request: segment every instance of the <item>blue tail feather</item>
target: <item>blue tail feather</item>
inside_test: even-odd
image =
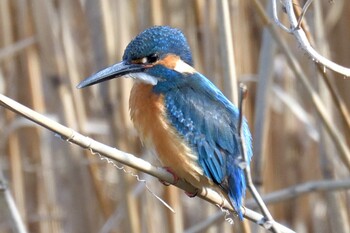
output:
[[[236,165],[232,165],[234,166],[229,166],[228,171],[229,175],[228,176],[228,181],[229,185],[228,195],[232,204],[241,220],[243,219],[243,215],[241,210],[243,198],[245,195],[246,184],[244,175],[243,170]]]

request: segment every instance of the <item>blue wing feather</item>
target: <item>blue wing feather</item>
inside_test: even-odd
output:
[[[245,194],[246,185],[243,171],[239,165],[241,152],[238,143],[238,134],[237,127],[239,112],[237,108],[207,79],[199,73],[195,73],[186,77],[181,77],[181,83],[180,80],[176,86],[173,79],[170,86],[166,86],[168,82],[158,83],[156,91],[164,93],[165,99],[165,104],[167,111],[167,116],[171,124],[191,147],[198,156],[198,162],[206,176],[222,187],[228,194],[234,207],[242,219],[242,213],[239,211],[242,204],[242,198]],[[243,134],[245,138],[246,147],[249,161],[252,155],[251,142],[251,137],[248,126],[244,119],[243,126]]]

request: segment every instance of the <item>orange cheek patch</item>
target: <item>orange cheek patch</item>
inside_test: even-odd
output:
[[[173,70],[176,66],[177,63],[180,59],[180,57],[176,55],[171,54],[169,55],[168,55],[161,60],[156,64],[158,64],[162,65],[168,68]]]

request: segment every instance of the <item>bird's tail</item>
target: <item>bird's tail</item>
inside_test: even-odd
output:
[[[228,177],[228,181],[229,187],[228,192],[228,196],[232,205],[236,211],[241,221],[242,219],[243,221],[243,214],[241,208],[243,204],[243,199],[245,195],[246,185],[244,174],[243,170],[237,165],[232,165],[234,166],[230,169],[230,173]]]

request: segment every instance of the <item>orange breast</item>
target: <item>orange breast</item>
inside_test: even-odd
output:
[[[165,166],[169,167],[180,177],[195,185],[198,183],[203,176],[203,171],[198,165],[197,160],[197,156],[193,154],[190,148],[176,132],[174,128],[170,125],[166,117],[166,112],[164,104],[164,96],[156,94],[152,92],[152,85],[140,83],[135,83],[132,89],[129,103],[130,105],[130,112],[131,118],[142,140],[146,146],[154,148],[161,163]]]

